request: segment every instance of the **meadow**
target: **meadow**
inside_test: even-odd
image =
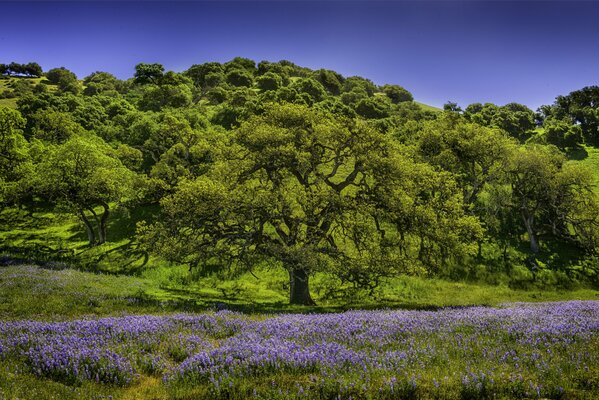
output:
[[[247,398],[278,399],[381,399],[426,398],[469,399],[498,398],[544,398],[593,399],[599,395],[599,299],[597,291],[586,289],[567,291],[515,290],[511,288],[404,277],[388,283],[405,300],[392,302],[387,299],[388,308],[367,310],[376,306],[359,296],[353,300],[319,301],[319,306],[310,308],[285,305],[283,287],[265,303],[244,301],[242,296],[233,301],[216,288],[210,298],[208,278],[198,280],[186,290],[171,290],[186,271],[159,267],[137,277],[79,271],[55,264],[40,266],[10,264],[5,257],[0,274],[0,399],[109,399],[242,399]],[[238,293],[250,292],[250,276],[237,280]],[[257,275],[269,278],[271,288],[277,280],[276,274],[256,270]],[[234,282],[221,281],[221,289]]]
[[[489,398],[570,398],[591,399],[599,396],[599,301],[571,301],[555,303],[513,303],[494,308],[481,307],[447,308],[434,311],[353,311],[325,314],[273,314],[249,315],[225,310],[199,314],[135,315],[94,319],[87,318],[61,322],[47,322],[28,320],[0,322],[0,398],[175,398],[238,399],[251,398],[274,399],[386,399],[419,398],[476,399]]]

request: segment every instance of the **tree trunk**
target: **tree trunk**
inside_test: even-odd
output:
[[[79,213],[80,218],[84,224],[85,225],[89,243],[90,246],[94,246],[96,245],[96,241],[93,226],[85,215],[83,210],[80,210]]]
[[[309,288],[309,277],[305,270],[301,269],[289,269],[290,287],[290,304],[305,305],[311,306],[316,304],[313,300],[310,295]]]
[[[99,232],[99,243],[102,244],[106,242],[107,238],[107,225],[108,219],[110,215],[110,210],[108,204],[104,203],[102,204],[104,211],[100,219],[98,228]]]
[[[533,226],[534,220],[534,216],[527,216],[523,211],[522,218],[525,225],[530,242],[530,248],[533,253],[536,254],[539,252],[539,246],[537,236]]]

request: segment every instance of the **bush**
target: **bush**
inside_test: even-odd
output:
[[[533,274],[529,269],[524,266],[520,265],[514,265],[511,269],[509,276],[510,278],[510,286],[513,288],[518,288],[523,289],[528,287],[533,280]]]

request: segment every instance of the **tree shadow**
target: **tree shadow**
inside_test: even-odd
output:
[[[586,149],[582,147],[576,147],[578,148],[574,148],[570,149],[567,153],[567,156],[569,160],[573,160],[580,161],[585,159],[588,157],[588,153]]]

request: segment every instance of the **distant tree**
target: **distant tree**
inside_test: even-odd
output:
[[[547,143],[552,144],[563,150],[578,147],[583,141],[582,130],[580,126],[571,124],[570,121],[552,118],[548,118],[544,120],[543,126]]]
[[[498,129],[485,127],[467,121],[463,118],[445,114],[434,120],[424,124],[415,141],[417,149],[427,162],[454,174],[463,191],[463,204],[471,210],[488,183],[498,183],[503,175],[503,169],[505,162],[515,144],[514,140],[509,138],[505,133]]]
[[[113,75],[107,72],[96,71],[83,79],[83,83],[85,87],[83,94],[89,96],[103,94],[107,94],[116,93],[120,90],[122,85],[120,81]]]
[[[360,87],[356,87],[349,92],[345,92],[341,94],[340,98],[343,103],[347,105],[354,106],[361,100],[369,97],[367,91]]]
[[[164,65],[157,63],[150,64],[146,63],[140,63],[135,66],[135,72],[134,76],[136,84],[148,84],[150,83],[157,84],[162,77],[164,72]]]
[[[273,91],[279,89],[282,85],[282,80],[281,76],[276,74],[272,72],[266,72],[266,73],[258,77],[256,81],[258,88],[263,91]]]
[[[343,86],[343,92],[349,92],[358,89],[367,93],[368,96],[373,96],[376,91],[377,93],[377,87],[371,80],[361,77],[356,76],[352,76],[345,79]]]
[[[411,93],[404,88],[400,86],[396,85],[384,85],[382,88],[383,93],[390,99],[392,103],[397,104],[403,102],[409,101],[413,101],[413,97]]]
[[[535,120],[535,113],[525,105],[514,103],[509,103],[500,107],[491,103],[487,103],[483,105],[479,103],[473,103],[467,107],[464,113],[465,117],[471,121],[485,126],[502,128],[512,136],[522,141],[528,138],[536,127]]]
[[[300,78],[295,81],[288,86],[295,91],[300,94],[304,93],[308,95],[312,101],[317,102],[322,101],[326,96],[326,91],[321,83],[311,78]]]
[[[255,61],[247,58],[240,57],[236,57],[223,65],[227,73],[233,70],[241,69],[247,71],[252,77],[256,69],[256,65]]]
[[[222,103],[226,101],[229,95],[229,92],[222,87],[218,86],[220,87],[215,87],[211,89],[206,93],[206,97],[207,97],[211,104],[218,104]]]
[[[193,97],[192,92],[189,86],[184,84],[178,85],[161,85],[147,84],[142,87],[141,92],[141,97],[138,102],[138,106],[141,110],[152,111],[159,111],[165,107],[173,107],[177,108],[189,106],[191,104]]]
[[[472,103],[466,107],[464,111],[464,114],[468,119],[471,115],[481,113],[483,109],[483,105],[480,103]]]
[[[448,101],[448,102],[443,105],[443,110],[446,111],[457,113],[462,113],[462,108],[455,102]]]
[[[355,109],[356,113],[361,116],[368,119],[379,119],[388,117],[390,114],[390,105],[388,99],[383,98],[376,96],[378,97],[373,97],[365,98],[361,100],[356,104]]]
[[[46,77],[52,84],[56,84],[61,92],[65,93],[67,92],[75,94],[79,93],[80,89],[78,81],[76,76],[74,73],[63,67],[58,68],[54,68],[50,70],[46,73]]]
[[[590,143],[596,144],[599,140],[599,86],[589,86],[572,92],[566,96],[558,96],[555,101],[553,109],[556,118],[562,119],[567,116],[573,124],[579,124],[585,139]]]
[[[64,67],[54,68],[46,72],[46,77],[50,83],[58,85],[63,79],[69,79],[74,78],[76,81],[76,76],[70,71]]]
[[[498,127],[506,131],[512,136],[521,140],[524,140],[532,134],[532,132],[536,126],[534,120],[535,117],[534,112],[527,107],[516,103],[511,103],[504,106],[500,107],[491,120],[491,125]]]
[[[43,75],[43,71],[41,66],[37,63],[35,62],[31,62],[24,65],[24,70],[27,75],[34,77],[40,77]]]
[[[289,67],[283,65],[279,63],[273,63],[266,61],[261,61],[258,65],[256,74],[258,77],[266,74],[271,73],[280,77],[284,86],[288,85],[290,81],[289,76]]]
[[[204,80],[204,84],[201,88],[205,91],[204,92],[208,91],[213,88],[220,86],[225,83],[226,79],[225,75],[223,73],[217,72],[212,72],[214,73],[209,73],[205,76]]]
[[[550,225],[554,211],[566,204],[558,205],[555,200],[568,198],[561,191],[568,191],[577,190],[575,186],[570,186],[566,184],[558,184],[562,169],[566,160],[565,156],[556,148],[552,146],[526,145],[517,149],[509,159],[508,171],[508,179],[512,189],[512,207],[518,214],[527,232],[531,252],[535,254],[539,252],[539,235],[545,230],[545,226]]]
[[[22,64],[14,62],[9,63],[11,64],[0,64],[0,75],[14,75],[32,77],[39,77],[43,75],[43,71],[41,67],[38,63],[32,62],[26,64]]]
[[[24,75],[26,72],[24,65],[15,62],[11,62],[8,67],[9,71],[11,75]]]
[[[314,78],[323,85],[327,92],[335,96],[340,94],[342,89],[342,85],[344,80],[343,76],[334,71],[323,69],[321,69],[314,72]]]
[[[210,63],[192,65],[189,69],[184,72],[185,75],[191,78],[196,86],[199,86],[204,89],[206,87],[212,87],[217,85],[224,80],[224,68],[222,64],[215,62],[208,62]],[[207,76],[211,74],[222,77],[215,85],[214,80],[211,82],[207,82]]]
[[[187,76],[183,74],[177,73],[172,71],[168,71],[162,75],[162,77],[158,81],[158,85],[172,85],[170,86],[186,85],[191,88],[193,85],[193,80]]]
[[[38,139],[48,143],[59,144],[64,143],[72,137],[76,135],[82,134],[84,130],[82,126],[75,121],[71,113],[57,111],[53,109],[39,110],[31,116],[33,127],[33,136]]]
[[[241,87],[248,87],[252,86],[253,82],[253,78],[251,74],[247,70],[239,69],[231,69],[226,75],[226,81],[230,84],[234,86]]]
[[[314,106],[318,109],[337,117],[356,118],[356,112],[350,107],[344,104],[337,98],[333,97],[330,97]]]

